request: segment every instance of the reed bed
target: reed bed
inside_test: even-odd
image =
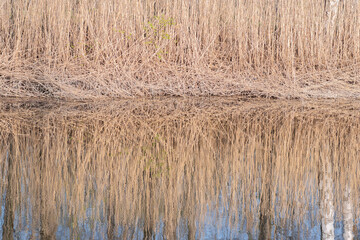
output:
[[[131,103],[125,102],[95,105],[86,103],[73,103],[66,107],[54,104],[42,105],[39,109],[39,103],[33,103],[13,102],[1,104],[0,169],[2,182],[0,189],[6,216],[18,216],[17,221],[13,223],[14,229],[28,231],[29,236],[53,237],[61,226],[69,238],[98,236],[102,238],[149,238],[156,233],[170,239],[178,237],[193,239],[202,235],[207,221],[212,221],[213,226],[220,226],[223,220],[237,231],[242,230],[255,237],[265,233],[262,227],[272,221],[278,231],[303,223],[308,218],[313,225],[320,223],[318,208],[321,201],[319,184],[324,164],[331,164],[334,187],[334,205],[336,210],[341,212],[345,188],[349,191],[354,208],[354,219],[359,219],[359,153],[360,139],[359,104],[341,103],[334,107],[334,102],[313,103],[307,102],[302,103],[246,101],[241,99],[179,100],[166,99]],[[335,219],[343,219],[340,213]],[[216,217],[209,218],[209,213]]]
[[[336,0],[272,0],[258,1],[236,0],[206,0],[192,1],[170,0],[106,0],[102,1],[92,0],[3,0],[0,5],[0,96],[43,96],[61,98],[95,98],[172,95],[177,96],[244,95],[286,98],[333,97],[359,97],[360,17],[360,5],[357,0],[340,1]],[[330,2],[335,3],[335,8],[330,8]]]

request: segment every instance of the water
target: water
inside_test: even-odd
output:
[[[168,98],[97,103],[57,103],[5,101],[0,104],[0,192],[1,196],[0,233],[3,239],[224,239],[312,239],[331,238],[342,239],[345,233],[358,237],[359,201],[360,105],[356,103],[333,101],[311,102],[250,100],[240,98],[212,99],[205,98],[193,99]]]

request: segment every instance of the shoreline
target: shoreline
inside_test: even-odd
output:
[[[84,100],[117,99],[151,98],[156,97],[240,97],[274,99],[360,99],[360,71],[357,65],[343,69],[334,69],[314,71],[305,73],[295,73],[291,78],[287,72],[279,72],[272,74],[261,74],[257,71],[231,72],[212,71],[208,69],[178,70],[174,67],[165,67],[149,68],[145,70],[129,72],[121,71],[106,72],[105,70],[80,69],[71,71],[57,71],[45,68],[29,69],[18,67],[13,69],[7,68],[0,68],[0,98],[39,98],[59,100]]]
[[[311,112],[315,115],[319,113],[337,114],[346,113],[345,115],[358,115],[360,112],[360,102],[353,99],[276,99],[238,97],[234,96],[224,97],[195,97],[166,97],[139,98],[125,99],[80,100],[65,100],[42,98],[20,98],[0,97],[0,112],[5,114],[12,113],[16,114],[22,112],[26,115],[39,112],[72,114],[109,115],[125,114],[136,115],[142,118],[145,116],[153,118],[165,116],[188,115],[207,114],[211,113],[216,115],[231,114],[238,112],[245,112],[257,110],[267,112],[271,111],[290,112]]]

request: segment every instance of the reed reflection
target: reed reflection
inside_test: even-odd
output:
[[[1,112],[1,156],[0,171],[3,182],[0,187],[4,210],[2,233],[4,239],[12,238],[20,232],[30,237],[44,239],[61,238],[150,239],[161,237],[168,239],[235,238],[249,237],[261,239],[282,238],[310,238],[322,235],[324,239],[336,237],[336,223],[343,223],[341,234],[346,240],[356,235],[356,220],[360,214],[357,206],[359,179],[356,174],[359,169],[360,126],[358,106],[346,103],[335,110],[332,105],[307,103],[278,103],[274,106],[263,102],[247,103],[221,102],[214,105],[183,100],[176,104],[166,102],[137,104],[115,104],[104,108],[100,106],[78,105],[59,110],[55,108],[20,111],[16,108]]]

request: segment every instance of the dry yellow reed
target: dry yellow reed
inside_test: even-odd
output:
[[[248,94],[283,97],[338,97],[359,97],[358,61],[360,54],[360,6],[357,0],[342,1],[330,10],[323,0],[274,0],[258,1],[236,0],[207,0],[193,1],[171,0],[100,1],[94,0],[5,0],[0,3],[0,62],[1,96],[43,96],[71,98],[92,98],[106,96],[128,97],[134,96],[173,95],[241,95]]]

